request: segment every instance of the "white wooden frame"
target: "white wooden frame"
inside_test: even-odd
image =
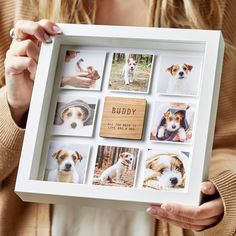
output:
[[[76,25],[60,24],[63,34],[53,38],[52,44],[42,44],[35,82],[21,157],[15,190],[18,195],[25,201],[52,203],[74,203],[83,205],[98,206],[121,206],[132,209],[142,208],[151,203],[175,202],[190,205],[199,205],[201,200],[200,187],[200,183],[207,178],[212,146],[219,91],[224,48],[224,44],[221,32],[215,31],[172,29],[125,27],[99,26],[89,25]],[[64,45],[73,45],[91,47],[120,49],[125,48],[131,50],[139,49],[153,51],[158,50],[183,51],[191,53],[202,53],[203,57],[200,92],[197,98],[197,105],[198,109],[196,113],[195,128],[195,136],[192,145],[192,156],[189,174],[188,187],[187,191],[147,191],[143,189],[133,188],[113,188],[83,184],[81,185],[38,180],[42,166],[42,152],[43,144],[47,141],[47,125],[50,106],[56,106],[52,102],[59,90],[57,87],[53,89],[55,76],[60,49]],[[96,145],[106,143],[106,140],[102,139],[100,139],[96,133],[92,139]],[[181,144],[165,144],[168,146],[175,145],[175,148],[182,148]],[[105,80],[101,93],[109,93],[103,91],[107,82]],[[142,145],[148,145],[149,141],[144,141]],[[101,113],[102,107],[102,102],[100,102],[99,107]],[[149,93],[156,93],[154,88]],[[134,97],[145,96],[133,94]],[[155,77],[152,82],[154,87],[155,83]],[[99,120],[101,115],[98,114],[97,119]],[[131,143],[127,139],[127,146]],[[176,99],[181,102],[181,97]],[[188,101],[194,101],[190,97]],[[146,133],[144,139],[148,137]],[[127,96],[123,92],[123,96]]]

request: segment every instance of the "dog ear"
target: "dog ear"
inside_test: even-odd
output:
[[[184,64],[188,69],[190,72],[192,70],[193,66],[188,64]]]
[[[166,67],[166,72],[170,72],[171,75],[172,73],[173,65],[169,67],[167,69]]]
[[[166,120],[169,116],[170,114],[170,111],[166,111],[168,112],[164,112],[163,115]]]
[[[79,160],[81,161],[83,158],[81,154],[79,154],[76,150],[75,152],[78,159]]]
[[[52,156],[53,158],[57,160],[59,156],[62,151],[63,150],[58,150],[58,151],[53,153]]]

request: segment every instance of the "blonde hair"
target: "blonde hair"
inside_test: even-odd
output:
[[[221,21],[220,10],[220,5],[222,1],[218,0],[204,1],[206,0],[144,0],[146,3],[149,10],[148,19],[149,26],[162,27],[194,28],[209,29],[219,29]],[[77,23],[86,23],[91,24],[95,23],[97,5],[100,0],[36,0],[39,8],[39,18],[45,18],[50,19],[56,22]]]

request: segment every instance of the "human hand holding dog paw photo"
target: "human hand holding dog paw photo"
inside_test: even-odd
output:
[[[202,182],[201,192],[208,197],[212,198],[212,200],[204,202],[203,204],[198,207],[195,207],[184,205],[172,203],[166,203],[159,206],[153,205],[147,209],[147,213],[154,217],[154,218],[168,223],[173,224],[182,228],[196,231],[200,231],[206,229],[219,223],[222,218],[224,212],[224,208],[223,201],[218,192],[214,184],[210,181]]]

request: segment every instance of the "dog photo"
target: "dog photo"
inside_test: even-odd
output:
[[[60,86],[64,89],[73,89],[96,90],[100,90],[101,85],[103,76],[104,64],[105,64],[106,52],[102,51],[90,50],[81,50],[71,49],[65,51],[65,57],[61,77],[62,77]]]
[[[109,82],[108,89],[111,90],[125,91],[134,92],[141,92],[148,93],[151,79],[152,68],[153,62],[153,55],[145,54],[138,54],[118,53],[114,53],[113,56]]]
[[[137,148],[122,147],[112,146],[105,146],[99,145],[97,153],[96,164],[93,179],[93,184],[96,185],[112,186],[121,187],[133,187],[134,185],[135,178],[137,166],[137,162],[139,153],[139,149]]]
[[[158,80],[157,92],[161,94],[172,95],[176,95],[197,96],[199,87],[201,75],[202,57],[198,56],[191,56],[161,55],[160,58]]]
[[[195,105],[191,104],[176,102],[156,102],[155,107],[155,115],[154,113],[150,136],[150,140],[158,141],[187,143],[191,143],[192,138],[193,134],[193,128],[195,109]]]
[[[61,95],[58,100],[54,120],[53,130],[52,133],[55,134],[60,135],[83,136],[91,137],[93,133],[97,104],[97,99],[93,97],[84,97],[68,95]]]
[[[188,170],[189,154],[188,152],[174,151],[160,151],[149,149],[147,155],[144,177],[143,182],[143,188],[147,189],[160,190],[171,190],[184,189],[186,185],[186,174]]]
[[[70,143],[62,142],[51,142],[49,147],[47,164],[44,177],[44,180],[48,181],[59,182],[72,183],[83,184],[85,180],[86,171],[89,153],[89,145],[87,144]]]

